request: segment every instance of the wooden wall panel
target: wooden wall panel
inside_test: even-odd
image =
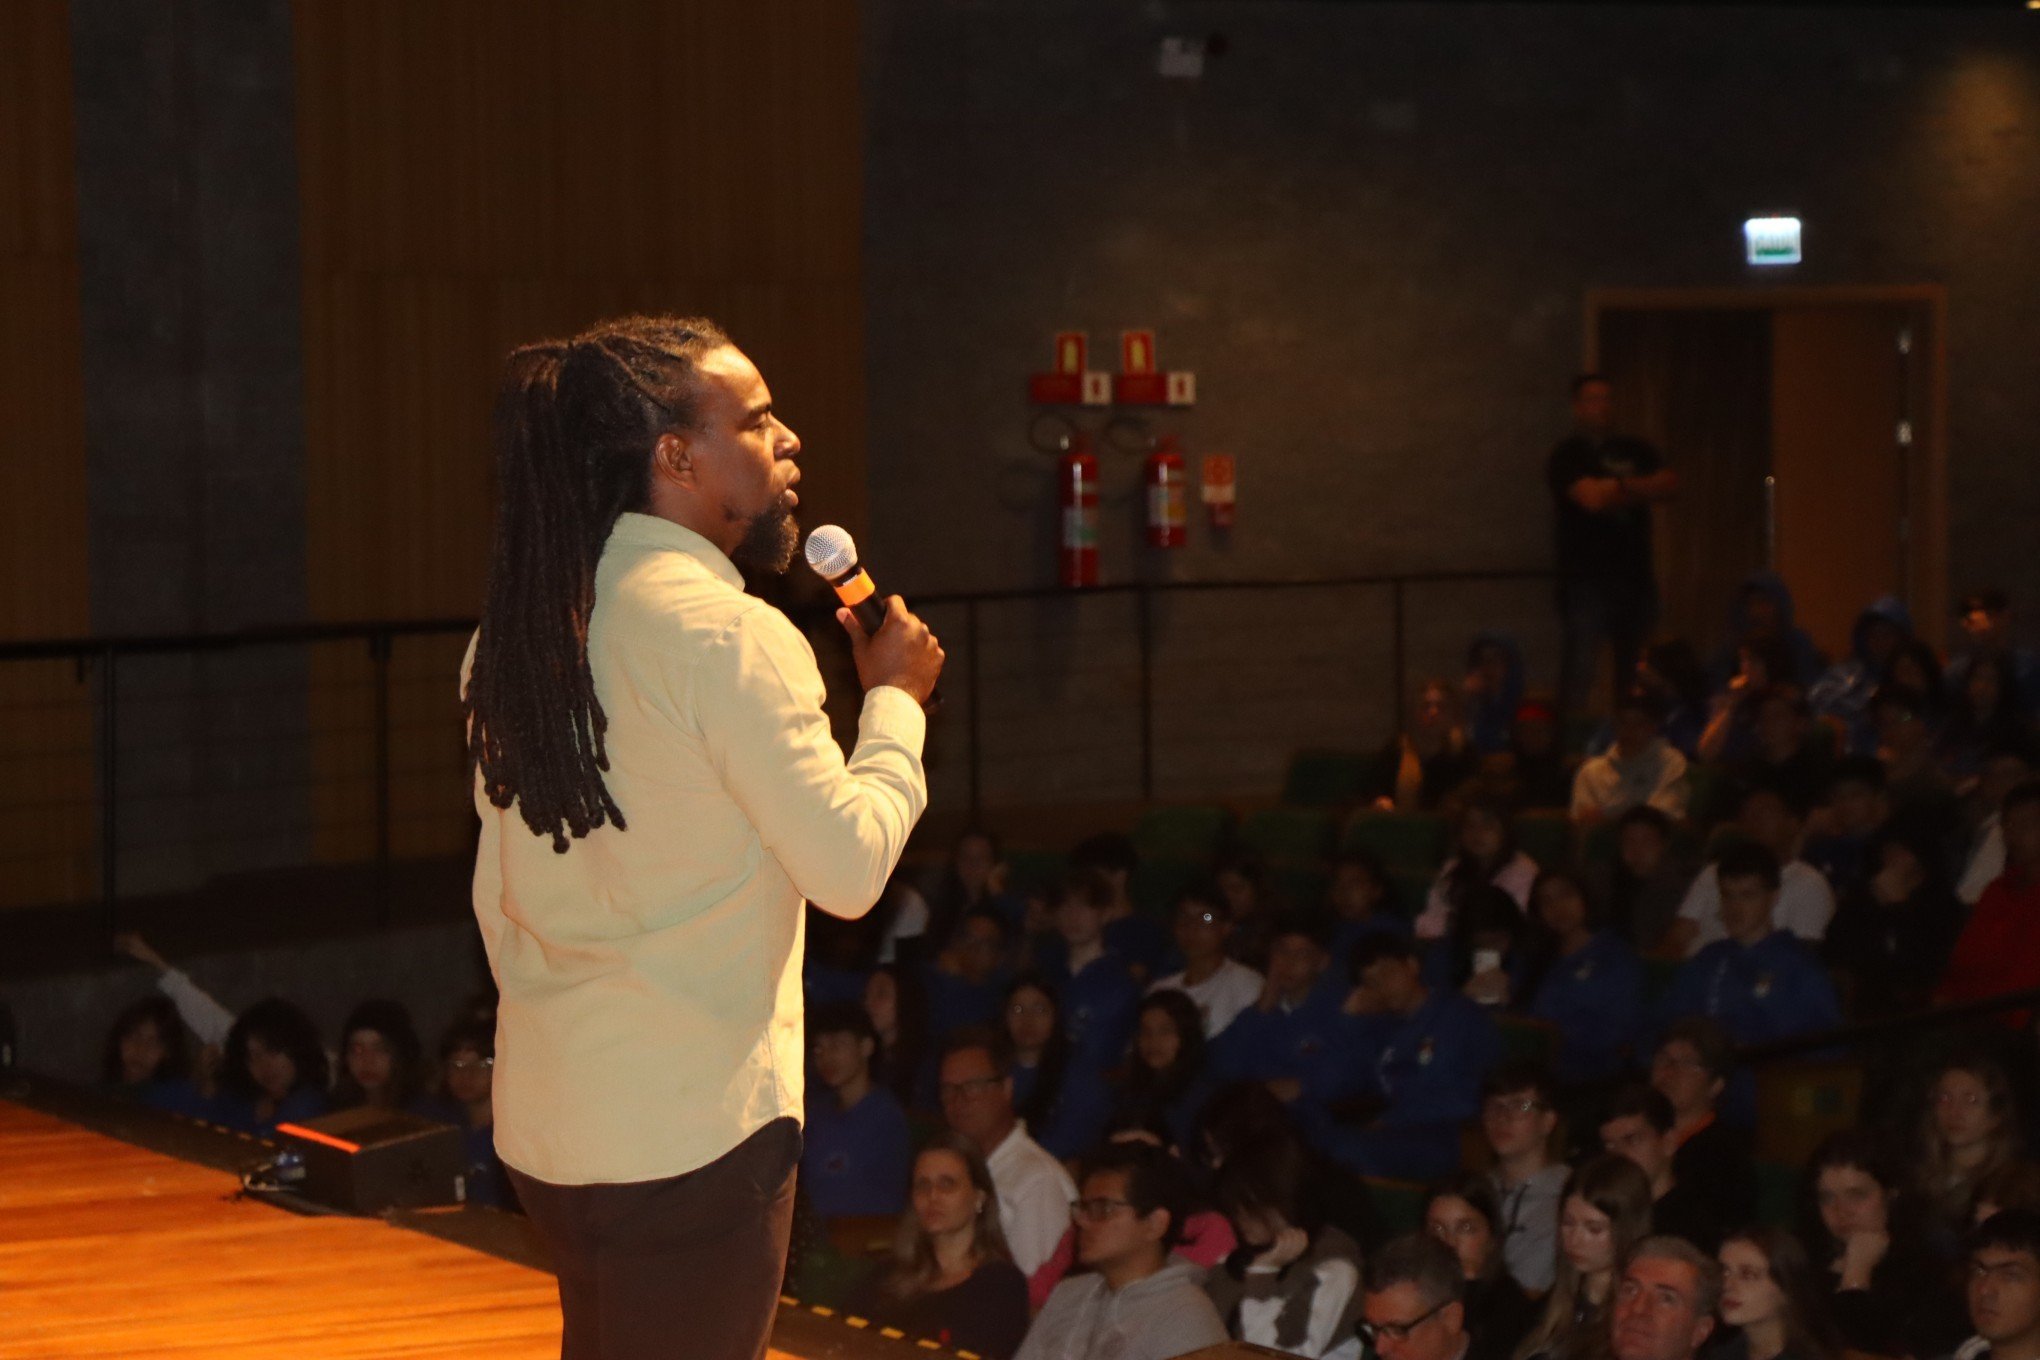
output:
[[[85,456],[69,31],[66,0],[10,0],[0,7],[0,639],[81,636],[89,630]],[[64,663],[0,664],[0,906],[87,896],[93,891],[91,717],[89,680]]]
[[[802,518],[865,524],[861,250],[861,125],[857,7],[839,0],[437,0],[299,0],[295,13],[305,296],[310,609],[320,620],[471,615],[481,607],[492,495],[486,420],[502,355],[513,346],[629,309],[705,313],[720,319],[766,374],[779,408],[806,442]],[[358,721],[367,659],[324,648],[313,673],[320,851],[355,858],[371,798]],[[406,774],[398,801],[414,820],[399,839],[411,853],[457,849],[465,837],[458,758],[445,759],[431,734],[454,720],[453,675],[440,657],[441,674],[407,677],[393,715],[417,770]]]

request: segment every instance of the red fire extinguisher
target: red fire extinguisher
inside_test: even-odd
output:
[[[1186,465],[1174,435],[1163,435],[1145,461],[1145,479],[1147,502],[1147,542],[1150,547],[1163,548],[1181,547],[1186,541],[1187,495]]]
[[[1072,588],[1098,585],[1099,495],[1099,462],[1090,451],[1088,436],[1078,431],[1059,460],[1058,480],[1061,527],[1059,543],[1060,584]]]

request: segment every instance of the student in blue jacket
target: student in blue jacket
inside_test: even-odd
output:
[[[1260,1001],[1241,1012],[1213,1042],[1210,1057],[1213,1079],[1220,1084],[1245,1080],[1264,1082],[1285,1102],[1297,1100],[1307,1088],[1324,1084],[1323,1070],[1351,1023],[1340,1011],[1346,988],[1330,974],[1326,922],[1313,914],[1294,912],[1276,916],[1267,933],[1267,979]]]
[[[800,1182],[818,1216],[825,1219],[898,1214],[905,1208],[912,1160],[912,1143],[907,1116],[890,1089],[872,1079],[872,1061],[878,1047],[877,1033],[864,1009],[853,1002],[826,1003],[807,1012],[806,1027],[814,1080],[808,1085]]]
[[[1562,1036],[1554,1071],[1560,1082],[1569,1085],[1600,1081],[1617,1076],[1627,1064],[1643,1013],[1644,970],[1632,946],[1601,925],[1595,906],[1580,876],[1566,869],[1543,871],[1533,889],[1532,906],[1547,946],[1540,964],[1533,967],[1524,1010],[1532,1017],[1553,1023]]]
[[[1412,941],[1376,934],[1357,945],[1352,962],[1356,985],[1344,1007],[1349,1022],[1336,1055],[1326,1068],[1327,1082],[1298,1104],[1296,1114],[1326,1155],[1357,1174],[1423,1180],[1440,1178],[1458,1167],[1461,1126],[1481,1110],[1481,1080],[1500,1055],[1500,1036],[1485,1009],[1457,991],[1425,987],[1419,957]],[[1379,1109],[1372,1119],[1359,1125],[1337,1122],[1332,1111],[1353,1096],[1370,1099]]]
[[[1739,843],[1726,849],[1718,862],[1722,922],[1728,936],[1705,947],[1680,967],[1658,1009],[1661,1024],[1696,1014],[1714,1019],[1739,1048],[1831,1029],[1840,1024],[1839,1001],[1827,970],[1810,946],[1789,931],[1774,927],[1772,915],[1780,882],[1780,867],[1772,852],[1757,844]],[[1746,1068],[1731,1080],[1721,1106],[1727,1122],[1748,1126],[1755,1118],[1755,1085]]]
[[[1071,1047],[1071,1062],[1102,1073],[1123,1061],[1132,1033],[1141,991],[1126,961],[1111,949],[1105,937],[1106,915],[1115,900],[1108,880],[1094,871],[1077,870],[1061,885],[1052,904],[1055,928],[1065,947],[1062,971],[1055,978],[1061,1023]]]
[[[1024,973],[1006,989],[1002,1024],[1013,1051],[1012,1081],[1015,1107],[1027,1126],[1029,1135],[1060,1160],[1072,1160],[1089,1152],[1103,1137],[1112,1111],[1113,1093],[1102,1067],[1078,1060],[1062,1027],[1054,988],[1038,974]]]

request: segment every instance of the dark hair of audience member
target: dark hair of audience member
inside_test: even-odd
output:
[[[1675,1114],[1669,1099],[1654,1087],[1642,1082],[1630,1082],[1619,1087],[1603,1102],[1599,1122],[1604,1125],[1618,1119],[1640,1116],[1659,1136],[1670,1132],[1675,1122]]]
[[[102,1054],[101,1079],[108,1086],[127,1083],[122,1047],[128,1036],[146,1026],[154,1027],[161,1050],[161,1058],[153,1072],[142,1078],[143,1082],[183,1079],[190,1076],[192,1068],[190,1039],[174,1004],[164,995],[152,995],[138,999],[120,1012],[109,1029]]]
[[[437,1049],[437,1056],[442,1066],[463,1050],[472,1052],[484,1059],[493,1061],[495,1054],[495,1029],[493,1024],[485,1024],[470,1020],[457,1020],[445,1033]],[[444,1084],[442,1075],[441,1089],[443,1093]]]
[[[1886,665],[1886,676],[1889,683],[1912,691],[1919,695],[1927,713],[1936,713],[1943,707],[1945,700],[1941,663],[1932,646],[1917,638],[1901,643]]]
[[[917,1152],[913,1164],[917,1170],[921,1160],[935,1154],[949,1154],[961,1162],[971,1187],[982,1197],[980,1210],[972,1220],[973,1238],[972,1253],[978,1265],[1012,1259],[1001,1225],[997,1191],[984,1157],[971,1138],[947,1130],[938,1134]],[[877,1286],[882,1295],[898,1300],[908,1300],[930,1292],[942,1272],[929,1234],[922,1228],[910,1197],[893,1242],[890,1260]]]
[[[1888,1232],[1894,1245],[1906,1239],[1914,1216],[1911,1190],[1896,1158],[1882,1140],[1868,1130],[1850,1127],[1828,1135],[1816,1148],[1805,1168],[1802,1179],[1799,1212],[1802,1239],[1822,1261],[1831,1260],[1843,1247],[1828,1229],[1820,1208],[1819,1183],[1823,1174],[1833,1170],[1853,1170],[1869,1178],[1883,1191]]]
[[[919,970],[892,964],[879,964],[866,979],[863,1005],[880,1040],[873,1062],[873,1077],[889,1088],[904,1105],[911,1106],[916,1098],[915,1086],[921,1075],[921,1060],[927,1046],[926,1026],[927,1004]],[[890,1023],[881,1023],[880,1011],[889,1013]]]
[[[989,883],[983,893],[974,891],[964,880],[958,864],[967,846],[974,842],[981,843],[994,870],[1003,860],[1002,844],[995,833],[983,827],[972,825],[958,835],[928,898],[930,917],[928,933],[931,947],[927,952],[931,955],[947,945],[950,935],[965,913],[986,905],[991,895]]]
[[[2000,805],[2000,813],[2008,813],[2016,808],[2028,805],[2040,805],[2040,779],[2028,779],[2017,784],[2007,792]]]
[[[1097,869],[1076,867],[1069,870],[1058,883],[1051,899],[1052,906],[1065,901],[1079,901],[1101,912],[1110,909],[1114,902],[1114,894],[1109,879]]]
[[[228,1033],[220,1077],[221,1085],[228,1093],[252,1101],[265,1097],[248,1070],[248,1045],[251,1037],[289,1058],[296,1072],[293,1090],[312,1089],[323,1093],[329,1085],[329,1063],[315,1025],[301,1009],[278,997],[257,1002],[240,1015]]]
[[[1560,865],[1543,868],[1534,881],[1529,896],[1530,907],[1527,916],[1518,913],[1522,922],[1522,941],[1529,954],[1519,998],[1525,1001],[1535,996],[1545,975],[1558,957],[1559,941],[1544,921],[1539,907],[1543,894],[1555,884],[1568,888],[1579,898],[1584,910],[1586,929],[1591,932],[1599,931],[1606,923],[1605,905],[1585,874],[1573,867]]]
[[[339,1049],[340,1065],[333,1084],[333,1109],[342,1110],[369,1103],[370,1097],[348,1068],[348,1050],[356,1036],[366,1033],[379,1037],[389,1051],[391,1063],[388,1088],[380,1103],[392,1108],[403,1108],[417,1097],[423,1085],[422,1045],[407,1009],[399,1002],[381,998],[362,1002],[348,1016],[341,1029]]]
[[[1696,713],[1704,710],[1708,700],[1709,684],[1706,667],[1691,644],[1683,639],[1667,639],[1650,645],[1645,652],[1645,665],[1648,671],[1659,680],[1677,702],[1688,710]]]
[[[1965,1256],[1972,1256],[1981,1250],[1993,1249],[2030,1255],[2040,1262],[2040,1213],[2024,1210],[2006,1209],[1977,1225],[1965,1237],[1963,1245]]]
[[[1456,1199],[1467,1205],[1486,1223],[1490,1239],[1490,1247],[1475,1278],[1483,1282],[1497,1278],[1504,1269],[1503,1243],[1506,1235],[1506,1227],[1491,1179],[1481,1173],[1461,1172],[1431,1187],[1425,1195],[1419,1216],[1421,1221],[1426,1220],[1434,1204],[1444,1199]]]
[[[1427,1232],[1417,1231],[1396,1237],[1368,1256],[1364,1272],[1366,1292],[1379,1294],[1399,1284],[1412,1284],[1425,1305],[1440,1308],[1447,1304],[1464,1300],[1466,1281],[1456,1254]]]
[[[1120,872],[1130,874],[1138,868],[1138,853],[1131,839],[1122,833],[1106,832],[1088,837],[1070,850],[1069,863],[1072,870],[1102,873]]]
[[[1176,1058],[1164,1068],[1153,1068],[1141,1059],[1137,1045],[1124,1082],[1126,1091],[1144,1101],[1152,1109],[1163,1109],[1189,1089],[1203,1071],[1206,1045],[1202,1019],[1194,1001],[1183,991],[1168,989],[1150,994],[1142,1000],[1136,1016],[1145,1017],[1150,1011],[1165,1015],[1177,1037]]]
[[[1523,949],[1532,929],[1521,907],[1507,890],[1488,882],[1468,887],[1455,910],[1450,943],[1452,954],[1452,980],[1455,986],[1464,984],[1472,972],[1473,956],[1477,950],[1500,943],[1505,957],[1512,957]]]
[[[1161,1209],[1169,1214],[1168,1226],[1160,1244],[1165,1254],[1181,1240],[1183,1226],[1193,1206],[1192,1190],[1176,1159],[1168,1153],[1136,1142],[1106,1143],[1083,1160],[1078,1181],[1080,1195],[1084,1184],[1092,1175],[1120,1173],[1126,1178],[1125,1196],[1135,1215],[1144,1218]]]
[[[1214,1174],[1211,1184],[1211,1199],[1217,1209],[1239,1229],[1249,1219],[1276,1220],[1314,1236],[1324,1223],[1324,1203],[1312,1182],[1314,1161],[1300,1142],[1268,1140],[1225,1162]]]
[[[1682,1042],[1691,1047],[1703,1071],[1711,1078],[1726,1081],[1733,1072],[1735,1063],[1735,1046],[1724,1027],[1711,1016],[1686,1016],[1673,1020],[1666,1028],[1656,1047],[1656,1051],[1662,1051],[1669,1043]]]
[[[1032,993],[1047,1003],[1052,1016],[1050,1032],[1035,1065],[1035,1079],[1026,1099],[1015,1111],[1034,1130],[1046,1129],[1060,1096],[1068,1070],[1071,1048],[1064,1029],[1060,1003],[1054,988],[1041,974],[1030,971],[1015,977],[1003,992],[1001,1014],[1006,1017],[1023,994]],[[1015,1048],[1010,1028],[1006,1032],[1009,1051]]]
[[[1417,944],[1407,937],[1385,932],[1364,935],[1352,948],[1348,962],[1351,980],[1357,984],[1367,969],[1384,960],[1394,960],[1406,962],[1418,961],[1421,957]]]
[[[1723,1240],[1723,1251],[1736,1242],[1749,1244],[1764,1258],[1769,1278],[1783,1298],[1785,1345],[1779,1360],[1835,1360],[1847,1347],[1830,1313],[1819,1267],[1812,1263],[1797,1236],[1776,1226],[1753,1226],[1732,1232]]]
[[[1285,1105],[1259,1081],[1241,1081],[1219,1088],[1198,1115],[1196,1146],[1188,1150],[1200,1165],[1213,1170],[1268,1143],[1298,1140],[1297,1130]]]
[[[996,1075],[1002,1078],[1011,1077],[1014,1061],[1010,1039],[1002,1027],[990,1025],[966,1025],[952,1031],[943,1044],[939,1054],[943,1058],[967,1051],[983,1051]]]
[[[2008,1163],[1978,1180],[1975,1196],[1977,1221],[1981,1222],[1999,1212],[2014,1210],[2029,1212],[2040,1211],[2040,1165],[2024,1160]]]
[[[1620,1270],[1630,1251],[1651,1234],[1651,1184],[1643,1171],[1627,1157],[1603,1153],[1574,1168],[1561,1193],[1559,1208],[1561,1224],[1567,1204],[1576,1196],[1608,1219],[1616,1272]],[[1605,1354],[1614,1294],[1612,1285],[1599,1303],[1589,1302],[1586,1280],[1560,1247],[1553,1286],[1547,1295],[1544,1315],[1517,1349],[1518,1358],[1552,1355],[1568,1360]]]
[[[1518,835],[1513,808],[1506,800],[1490,797],[1468,799],[1458,810],[1453,820],[1451,856],[1454,862],[1444,888],[1456,907],[1462,907],[1472,888],[1491,885],[1497,872],[1515,858],[1519,848]],[[1497,847],[1491,854],[1477,855],[1469,852],[1465,843],[1471,824],[1479,821],[1491,822],[1501,831]]]
[[[1777,891],[1781,882],[1781,869],[1775,854],[1767,847],[1746,841],[1732,841],[1723,848],[1716,862],[1717,881],[1723,883],[1734,878],[1756,878],[1772,891]]]

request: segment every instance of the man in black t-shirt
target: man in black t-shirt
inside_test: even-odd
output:
[[[1556,567],[1559,579],[1559,606],[1565,635],[1560,694],[1563,721],[1579,717],[1593,688],[1593,671],[1603,642],[1612,648],[1615,694],[1630,683],[1640,651],[1655,624],[1658,600],[1652,552],[1650,503],[1673,496],[1678,480],[1656,448],[1640,439],[1615,434],[1612,429],[1612,386],[1599,374],[1585,374],[1574,381],[1572,405],[1577,431],[1552,451],[1545,472],[1556,510]]]

